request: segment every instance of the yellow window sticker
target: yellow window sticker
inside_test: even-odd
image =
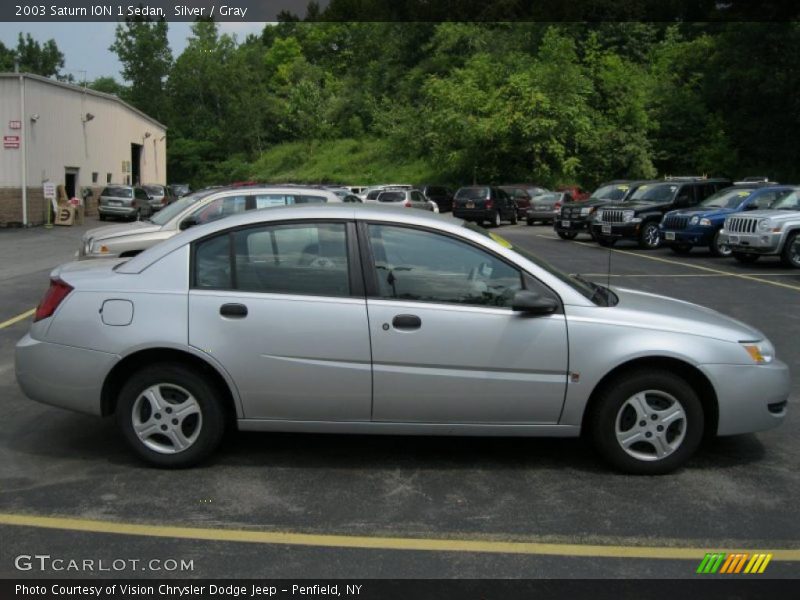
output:
[[[742,191],[738,192],[738,194],[739,197],[746,197],[750,195],[752,193],[749,191]]]
[[[648,189],[649,186],[647,185],[641,185],[643,186],[639,186],[638,190],[644,190]]]
[[[617,188],[618,190],[623,191],[627,191],[629,188],[629,186],[625,185],[618,185]]]
[[[509,249],[513,248],[513,246],[510,242],[498,235],[494,233],[490,232],[489,234],[490,238],[502,246]]]

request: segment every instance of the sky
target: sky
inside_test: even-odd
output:
[[[73,75],[77,83],[83,80],[85,70],[87,82],[102,76],[112,76],[118,81],[123,81],[120,72],[121,66],[114,53],[108,50],[114,39],[116,23],[106,22],[84,23],[49,23],[45,22],[29,23],[0,22],[0,41],[7,47],[16,48],[18,33],[30,33],[33,38],[41,43],[53,38],[65,58],[65,66],[62,72]],[[170,22],[168,36],[173,55],[176,59],[186,46],[186,39],[190,34],[190,22]],[[263,29],[266,23],[246,22],[219,22],[220,33],[235,34],[240,42],[250,33],[259,34]]]

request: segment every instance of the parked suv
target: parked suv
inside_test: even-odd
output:
[[[296,204],[329,203],[341,203],[342,199],[332,192],[319,189],[296,187],[261,186],[244,188],[231,186],[202,190],[183,197],[158,212],[149,220],[123,225],[106,226],[89,230],[83,235],[77,255],[79,259],[121,257],[132,257],[161,241],[165,240],[192,226],[207,223],[249,210]]]
[[[761,255],[779,255],[784,265],[795,268],[800,268],[800,187],[795,189],[772,205],[771,209],[744,213],[737,213],[726,218],[722,234],[731,249],[734,258],[745,263],[755,262]]]
[[[549,193],[550,190],[540,186],[527,184],[513,184],[501,186],[501,189],[505,190],[512,198],[517,206],[518,218],[525,219],[527,212],[531,205],[531,201],[538,196]]]
[[[423,185],[418,188],[429,200],[431,200],[436,203],[440,213],[451,211],[453,206],[453,193],[451,189],[444,186],[436,185]]]
[[[430,211],[433,211],[433,207],[424,195],[419,190],[413,189],[396,189],[388,188],[379,194],[376,199],[377,205],[392,205],[400,207],[413,208]]]
[[[687,177],[671,179],[650,184],[646,183],[639,186],[626,202],[604,206],[597,211],[592,226],[592,233],[600,245],[611,246],[619,239],[627,239],[635,241],[644,249],[653,249],[658,247],[661,242],[659,226],[664,214],[672,210],[694,206],[719,190],[731,185],[730,179],[716,178]]]
[[[150,205],[154,213],[155,212],[177,200],[177,196],[174,195],[168,186],[157,184],[143,184],[142,187],[150,197]]]
[[[786,186],[770,186],[760,187],[755,182],[726,188],[711,196],[692,209],[672,211],[665,214],[660,226],[661,238],[676,254],[688,254],[694,246],[708,246],[712,255],[718,257],[726,257],[731,255],[731,249],[723,238],[722,231],[725,218],[733,213],[747,211],[767,209],[779,199],[792,192],[793,188]]]
[[[485,221],[489,221],[494,227],[499,227],[503,220],[507,220],[512,224],[516,224],[518,220],[517,208],[509,195],[502,188],[486,186],[467,186],[459,189],[455,195],[453,207],[453,216],[480,225]]]
[[[99,198],[98,207],[99,218],[103,221],[110,217],[118,217],[137,220],[141,217],[148,217],[152,214],[153,210],[150,204],[150,197],[144,189],[135,186],[119,184],[110,184],[103,189]]]
[[[618,180],[603,184],[584,202],[562,205],[561,209],[554,222],[554,229],[560,238],[567,240],[572,240],[580,233],[586,233],[593,236],[591,226],[593,215],[600,207],[615,202],[624,202],[641,185],[649,181],[638,181]]]

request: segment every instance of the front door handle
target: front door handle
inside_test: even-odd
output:
[[[392,324],[394,328],[404,330],[412,330],[419,329],[422,323],[420,318],[415,315],[398,315],[393,318]]]
[[[230,304],[225,304],[220,307],[220,314],[223,316],[233,318],[243,318],[247,316],[248,310],[246,306],[242,304],[234,303],[228,303]]]

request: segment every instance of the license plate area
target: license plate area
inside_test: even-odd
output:
[[[612,230],[612,226],[610,225],[602,225],[601,228],[601,232],[604,234],[611,234]]]
[[[562,220],[561,225],[562,223],[562,227],[567,228],[571,227],[571,221],[569,220]]]
[[[470,209],[475,208],[475,203],[473,202],[467,202],[465,206]]]
[[[729,235],[728,238],[728,243],[731,244],[737,244],[741,241],[738,235]]]
[[[675,232],[665,232],[665,239],[669,241],[674,241],[675,239]]]
[[[111,200],[113,201],[108,201],[108,205],[111,206],[121,206],[123,202],[119,201],[115,201]]]

